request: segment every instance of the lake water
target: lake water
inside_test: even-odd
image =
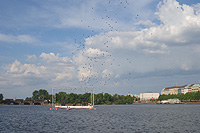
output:
[[[94,133],[98,132],[107,133],[113,132],[120,133],[124,132],[125,133],[138,132],[145,133],[152,133],[161,132],[166,133],[177,132],[183,133],[200,132],[200,105],[123,105],[97,106],[95,110],[84,109],[74,110],[67,110],[63,109],[55,110],[50,110],[51,106],[47,106],[15,105],[0,105],[0,132],[3,133],[20,132],[24,133],[31,132],[38,132],[42,133],[57,132],[70,133],[68,132],[87,133]]]

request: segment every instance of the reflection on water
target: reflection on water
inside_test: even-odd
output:
[[[151,132],[149,133],[156,132],[199,132],[200,128],[200,105],[123,105],[97,106],[97,110],[82,109],[76,110],[70,110],[60,109],[56,111],[54,109],[53,111],[49,110],[51,106],[36,106],[2,105],[0,108],[0,132],[6,133],[11,132],[66,132],[86,132],[91,133],[100,132],[104,133],[105,132]]]

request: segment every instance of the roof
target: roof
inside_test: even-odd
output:
[[[172,86],[174,87],[169,87],[162,89],[165,90],[169,89],[180,88],[184,86],[182,86]]]
[[[192,86],[200,86],[200,84],[195,84]]]
[[[146,93],[155,94],[160,94],[157,92],[148,92],[144,93],[139,93],[142,94],[148,94]]]
[[[169,87],[162,89],[162,91],[169,90],[169,89],[182,88],[182,89],[185,88],[196,87],[200,87],[200,84],[190,84],[182,86],[177,86]]]
[[[23,101],[25,99],[17,99],[14,101]]]
[[[13,101],[13,99],[4,99],[7,100]]]

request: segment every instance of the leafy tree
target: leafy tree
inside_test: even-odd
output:
[[[48,94],[47,90],[40,89],[39,92],[39,98],[42,99],[49,99],[49,92]]]
[[[96,94],[95,97],[95,104],[104,104],[103,99],[103,93],[98,93],[100,94]]]
[[[38,90],[40,91],[36,90],[32,93],[32,99],[35,99],[33,100],[38,99],[50,99],[51,98],[48,92],[47,91],[47,90],[42,89]]]
[[[32,94],[32,99],[35,99],[33,100],[38,99],[39,99],[39,91],[35,90]]]
[[[66,92],[60,92],[57,94],[56,92],[56,101],[59,103],[66,103],[67,96]]]
[[[86,93],[84,94],[83,95],[83,101],[87,103],[90,103],[91,99],[91,93]]]
[[[32,99],[32,97],[27,97],[24,99]]]
[[[73,104],[75,103],[76,99],[76,94],[72,93],[69,94],[70,99],[70,103]]]
[[[126,95],[128,96],[125,96],[125,100],[126,104],[132,104],[134,100],[134,97],[129,96],[131,95]]]
[[[110,94],[106,93],[105,93],[103,97],[103,99],[104,103],[109,104],[113,103],[112,102],[112,96]]]
[[[189,101],[196,100],[194,101],[199,100],[200,100],[200,92],[199,91],[197,92],[189,92],[185,94],[178,94],[170,95],[172,94],[166,95],[160,95],[158,99],[159,100],[166,100],[170,99],[177,98],[180,100],[184,100]]]
[[[114,103],[119,99],[118,94],[114,94],[116,95],[113,95],[113,101]]]

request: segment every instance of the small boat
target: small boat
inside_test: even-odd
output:
[[[87,106],[55,106],[56,109],[58,109],[58,108],[70,110],[71,109],[91,109],[95,106],[89,105]]]

